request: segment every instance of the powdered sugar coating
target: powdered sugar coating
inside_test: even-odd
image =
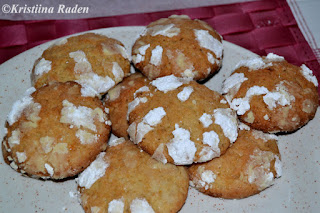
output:
[[[156,108],[152,110],[151,110],[147,113],[143,119],[143,123],[144,122],[149,125],[151,126],[155,126],[160,123],[162,119],[166,114],[165,109],[164,111],[163,107],[159,107],[157,108]]]
[[[155,49],[152,50],[151,53],[150,63],[156,66],[159,66],[161,64],[162,58],[163,48],[161,46],[157,45],[155,48]]]
[[[109,164],[104,160],[105,152],[101,152],[97,157],[90,165],[90,166],[85,169],[79,176],[76,180],[79,186],[88,189],[99,179],[104,176],[105,173],[107,168],[109,167]]]
[[[69,57],[74,59],[75,63],[74,72],[79,74],[84,73],[92,72],[92,67],[86,56],[86,54],[81,50],[77,50],[79,51],[71,52],[69,53]]]
[[[239,89],[241,85],[244,81],[248,80],[243,73],[234,73],[234,74],[227,78],[223,83],[222,91],[225,95],[227,93],[232,89],[236,90],[233,92],[236,93]]]
[[[98,92],[93,88],[90,86],[83,84],[82,83],[81,92],[81,96],[86,97],[92,97],[99,96]]]
[[[234,70],[239,68],[242,67],[246,67],[250,69],[248,70],[255,70],[262,69],[269,66],[272,66],[272,64],[271,62],[267,64],[265,63],[261,57],[257,57],[249,59],[245,60],[241,60],[235,67]]]
[[[16,155],[19,163],[21,163],[25,162],[25,161],[27,158],[26,153],[24,152],[16,152]]]
[[[252,135],[257,139],[261,139],[265,142],[266,142],[270,140],[276,140],[277,142],[278,138],[277,136],[273,134],[265,133],[261,131],[256,130],[252,130]]]
[[[194,187],[200,188],[204,187],[206,191],[207,190],[209,189],[211,183],[214,183],[217,176],[212,172],[214,171],[209,170],[205,170],[205,167],[201,166],[199,166],[197,170],[198,174],[199,172],[200,177],[195,178],[191,181],[191,185],[194,185]]]
[[[72,103],[67,100],[63,100],[63,107],[61,111],[60,123],[64,123],[69,124],[76,126],[78,128],[83,127],[91,130],[95,132],[97,131],[94,123],[93,110],[90,108],[83,106],[76,106]]]
[[[205,113],[203,113],[203,114],[199,119],[202,124],[203,124],[204,128],[206,128],[210,126],[213,122],[212,119],[212,115]]]
[[[115,45],[119,51],[123,58],[130,60],[131,60],[131,57],[128,53],[126,49],[126,48],[121,45],[117,44],[115,44]]]
[[[154,213],[154,211],[148,202],[145,198],[137,198],[133,200],[130,205],[130,209],[131,213]]]
[[[167,146],[169,155],[173,158],[175,164],[178,165],[187,165],[193,163],[193,160],[195,156],[195,154],[197,150],[193,141],[190,140],[190,133],[187,129],[180,128],[178,124],[175,124],[175,130],[171,133],[175,136],[174,137],[168,144],[165,145]]]
[[[147,29],[147,32],[151,34],[151,36],[153,36],[162,35],[167,37],[171,37],[179,35],[180,31],[180,28],[175,27],[175,25],[173,24],[170,24],[166,25],[156,25]]]
[[[168,75],[170,76],[166,76],[158,78],[152,81],[151,84],[157,88],[159,90],[164,92],[165,93],[169,91],[173,90],[183,85],[183,83],[180,79],[173,75]]]
[[[40,140],[41,147],[44,152],[47,153],[51,152],[53,147],[52,146],[55,141],[55,138],[54,137],[44,136],[46,137],[41,137]]]
[[[98,138],[98,135],[90,133],[84,130],[79,129],[76,133],[76,137],[78,137],[80,141],[81,144],[91,144],[97,142]]]
[[[112,200],[110,203],[109,201],[108,208],[108,213],[122,213],[124,210],[124,201],[123,203],[122,199],[116,199]]]
[[[177,94],[178,99],[183,102],[184,102],[189,99],[189,98],[191,94],[194,90],[193,87],[189,86],[188,87],[184,87],[182,91]]]
[[[301,68],[301,72],[306,79],[311,82],[317,87],[318,87],[318,82],[317,78],[313,75],[312,69],[311,71],[304,63],[300,68]]]
[[[224,99],[222,99],[221,98],[220,103],[225,104],[229,103]]]
[[[8,143],[10,148],[12,148],[16,145],[19,145],[20,143],[20,135],[21,133],[19,129],[15,129],[17,130],[13,130],[10,137],[8,139]]]
[[[250,128],[248,125],[247,125],[241,122],[239,122],[238,126],[240,130],[248,130],[249,132]]]
[[[149,111],[138,125],[134,122],[131,124],[130,125],[127,131],[128,131],[129,135],[131,140],[136,144],[142,141],[143,137],[150,131],[153,130],[153,127],[160,123],[162,118],[166,115],[166,113],[163,108],[164,107],[159,107]]]
[[[278,156],[276,154],[275,156],[275,160],[276,158],[274,166],[276,171],[276,176],[277,178],[282,176],[282,163]]]
[[[139,93],[151,91],[150,90],[148,86],[144,86],[135,91],[134,96],[135,99],[138,93]]]
[[[212,64],[219,64],[218,60],[214,58],[212,54],[208,52],[207,55],[208,61]]]
[[[136,144],[138,143],[136,135],[137,126],[138,125],[134,122],[130,124],[127,130],[128,135],[129,133],[130,140]]]
[[[238,115],[243,115],[247,111],[250,109],[250,100],[253,95],[261,95],[266,94],[269,92],[267,88],[262,86],[263,87],[258,86],[254,86],[250,88],[249,88],[244,98],[239,98],[233,99],[231,103],[230,102],[230,107],[235,110],[236,110]]]
[[[223,46],[221,42],[213,37],[214,36],[210,35],[209,31],[205,30],[199,30],[195,29],[194,31],[196,38],[196,39],[199,43],[200,46],[211,51],[215,54],[217,58],[221,58],[222,56],[223,50]]]
[[[204,146],[201,150],[199,154],[200,158],[196,161],[194,161],[198,163],[205,162],[206,162],[213,159],[213,158],[217,157],[216,151],[215,153],[212,148],[207,146]]]
[[[96,206],[93,206],[90,208],[91,212],[92,213],[99,213],[101,209],[100,208]]]
[[[279,105],[284,106],[292,104],[290,103],[294,101],[295,101],[295,97],[289,93],[288,89],[285,86],[283,81],[276,85],[276,91],[274,92],[268,92],[263,98],[264,101],[267,105],[270,110],[271,110]]]
[[[85,95],[92,96],[93,92],[89,93],[88,92],[89,90],[90,92],[91,88],[99,94],[103,94],[105,93],[115,85],[115,82],[108,76],[103,77],[96,74],[92,72],[89,73],[81,74],[77,80],[75,81],[80,84],[84,87],[90,87],[90,90],[89,89],[85,90],[86,92],[83,92],[81,89],[82,95],[83,96],[87,96]]]
[[[129,116],[132,111],[141,103],[145,103],[149,100],[145,97],[141,97],[143,98],[137,97],[139,98],[136,98],[131,102],[128,104],[127,119],[128,120],[129,120]]]
[[[37,90],[33,87],[30,88],[25,91],[23,98],[19,100],[14,103],[10,112],[7,117],[7,122],[8,120],[9,125],[11,125],[17,121],[20,117],[22,114],[24,109],[25,109],[29,106],[34,103],[31,94]]]
[[[10,164],[10,167],[14,169],[15,170],[17,170],[19,168],[15,162],[13,160]]]
[[[188,78],[193,79],[197,71],[195,71],[193,65],[192,67],[184,70],[181,74],[182,77],[184,78]]]
[[[224,134],[228,139],[229,137],[230,143],[236,142],[234,141],[237,139],[238,133],[238,127],[237,118],[236,116],[231,109],[227,108],[218,108],[220,109],[215,109],[213,115],[215,119],[215,123],[221,126],[222,129]]]
[[[274,61],[281,61],[285,60],[284,57],[277,55],[273,53],[269,53],[266,57],[267,60]]]
[[[204,132],[203,135],[203,143],[209,145],[214,152],[216,154],[212,157],[219,157],[220,155],[220,151],[219,144],[220,140],[218,135],[215,131],[211,131],[209,132]]]
[[[109,146],[111,147],[116,146],[125,142],[125,138],[121,137],[122,138],[117,138],[113,140],[109,141]]]
[[[48,73],[51,70],[52,66],[52,62],[43,58],[41,58],[41,59],[37,64],[35,67],[34,74],[38,76],[40,76],[44,74],[44,73]]]
[[[123,77],[124,77],[124,73],[122,69],[117,62],[112,62],[113,66],[112,68],[112,72],[114,76],[116,82],[118,82],[122,81]]]
[[[74,71],[78,76],[76,82],[80,84],[85,88],[81,89],[82,95],[83,96],[88,96],[92,97],[96,95],[97,93],[99,94],[103,94],[105,93],[116,84],[115,83],[109,76],[102,77],[93,72],[92,67],[85,54],[83,51],[79,50],[74,52],[69,53],[69,56],[74,59],[75,63]],[[115,62],[113,62],[113,65],[112,72],[114,75],[117,82],[121,81],[124,75],[124,74],[120,66]],[[95,92],[92,91],[94,90]]]
[[[138,50],[139,53],[135,56],[132,58],[135,64],[140,63],[142,61],[144,61],[145,57],[146,51],[150,46],[150,44],[146,44],[148,45],[141,46]]]
[[[141,142],[143,138],[146,134],[152,130],[154,130],[152,129],[154,128],[149,125],[143,122],[141,122],[137,125],[136,130],[136,135],[134,140],[133,138],[133,142],[137,144],[137,143]],[[131,139],[132,139],[130,134],[129,134]]]
[[[213,172],[209,170],[205,170],[201,175],[202,182],[203,180],[206,184],[210,184],[214,182],[216,178],[216,176]]]
[[[54,175],[54,169],[53,169],[51,165],[50,167],[50,165],[46,163],[44,166],[45,166],[45,168],[51,177]]]
[[[263,151],[256,148],[251,156],[247,164],[247,169],[248,179],[249,183],[253,183],[257,185],[259,190],[262,190],[268,187],[273,184],[274,176],[272,172],[270,171],[271,163],[275,158],[275,154],[269,151]]]
[[[263,99],[269,110],[270,109],[271,110],[279,105],[284,106],[292,104],[290,103],[294,101],[295,101],[295,97],[289,93],[287,88],[285,87],[284,82],[280,82],[276,87],[274,92],[270,92],[266,87],[262,86],[256,86],[250,87],[246,93],[245,97],[233,99],[230,104],[230,107],[235,110],[236,110],[238,115],[242,115],[250,109],[250,101],[252,96],[257,95],[264,95]]]
[[[164,154],[164,151],[165,147],[164,143],[161,143],[157,148],[153,154],[152,157],[153,158],[163,163],[164,164],[168,163],[167,162],[167,160]]]

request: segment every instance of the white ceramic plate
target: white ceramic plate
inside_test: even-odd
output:
[[[283,164],[283,176],[275,181],[274,185],[257,195],[239,200],[228,200],[210,197],[202,194],[191,188],[186,202],[181,211],[182,213],[207,212],[298,212],[318,212],[320,208],[320,149],[319,145],[320,139],[319,125],[320,121],[320,113],[318,109],[316,117],[303,128],[292,134],[280,136],[279,147]],[[76,190],[76,185],[73,179],[61,182],[43,181],[22,176],[5,164],[0,152],[0,212],[16,213],[21,212],[84,212],[76,197],[71,196]],[[22,97],[25,90],[31,86],[30,73],[34,62],[53,41],[27,51],[11,59],[0,66],[0,138],[4,137],[4,126],[6,117],[15,101]],[[229,76],[234,66],[238,61],[255,55],[251,52],[228,42],[224,42],[224,53],[223,68],[205,84],[211,89],[220,91],[223,79]],[[117,39],[124,43],[129,50],[140,32],[145,28],[142,27],[122,27],[103,29],[94,31]]]

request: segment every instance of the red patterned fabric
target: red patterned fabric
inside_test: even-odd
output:
[[[167,17],[173,14],[185,14],[193,18],[204,20],[214,27],[226,40],[248,49],[260,55],[265,55],[270,52],[284,56],[288,61],[299,66],[304,63],[313,70],[320,82],[320,66],[315,55],[298,27],[290,8],[285,0],[269,0],[267,1],[257,1],[241,3],[176,10],[148,13],[86,19],[70,20],[51,20],[29,21],[12,21],[0,20],[0,63],[1,63],[22,52],[35,46],[53,39],[79,32],[96,29],[121,26],[140,26],[145,25],[160,18]]]

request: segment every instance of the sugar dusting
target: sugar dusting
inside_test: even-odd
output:
[[[214,122],[219,125],[220,125],[223,131],[225,136],[229,138],[230,142],[231,143],[235,142],[237,138],[238,134],[238,127],[237,118],[235,114],[231,109],[227,108],[218,108],[220,109],[215,109],[214,112],[213,116],[214,116],[215,120]]]
[[[222,43],[211,35],[210,35],[209,31],[205,30],[199,30],[195,29],[194,31],[196,38],[196,39],[199,43],[200,46],[211,51],[215,54],[217,58],[221,58],[222,56],[223,51],[223,47]]]
[[[163,48],[161,46],[157,45],[155,48],[155,49],[152,50],[151,53],[150,63],[156,66],[159,66],[161,64],[162,58]]]
[[[167,76],[158,78],[157,79],[152,81],[151,84],[157,88],[157,89],[166,93],[167,92],[175,89],[181,86],[183,83],[180,79],[173,75],[171,75]]]
[[[197,150],[193,141],[190,140],[190,133],[187,129],[180,128],[178,124],[175,124],[175,130],[171,133],[175,136],[174,137],[168,144],[165,145],[167,146],[169,155],[173,158],[175,164],[178,165],[187,165],[193,163],[193,160],[195,156],[195,154]]]
[[[109,167],[109,164],[104,160],[105,152],[101,152],[97,157],[90,165],[90,166],[85,169],[79,176],[76,180],[79,186],[88,189],[99,179],[104,176],[105,173],[107,168]]]
[[[40,76],[44,74],[44,73],[48,73],[51,70],[52,66],[52,62],[43,58],[41,58],[41,60],[36,64],[35,68],[34,72],[35,70],[35,75]]]
[[[189,98],[191,94],[194,90],[192,86],[187,86],[189,87],[184,87],[182,91],[177,94],[178,99],[182,102],[184,102],[189,99]]]
[[[31,94],[37,90],[33,87],[30,88],[25,91],[23,98],[17,101],[13,104],[12,108],[7,117],[7,122],[8,120],[9,125],[11,125],[17,121],[20,117],[25,109],[29,106],[34,103]]]

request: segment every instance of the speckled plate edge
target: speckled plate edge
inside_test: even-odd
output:
[[[202,194],[190,187],[188,198],[180,212],[212,212],[216,211],[223,212],[317,212],[320,208],[320,184],[318,180],[320,176],[320,148],[318,144],[320,140],[320,133],[319,129],[320,117],[318,109],[316,117],[305,126],[293,134],[280,136],[279,145],[283,163],[283,176],[275,181],[274,185],[257,195],[242,200],[228,200],[210,197]],[[83,212],[77,198],[73,196],[76,191],[76,185],[74,179],[58,182],[37,180],[21,176],[5,164],[0,153],[0,208],[2,212],[9,212],[13,213],[20,212]],[[51,41],[31,49],[7,61],[0,66],[0,137],[3,138],[6,117],[11,108],[12,104],[22,96],[25,90],[31,86],[30,75],[34,61],[41,55],[43,51],[55,41]],[[255,55],[254,53],[228,42],[224,42],[224,56],[222,69],[205,84],[209,88],[220,92],[222,81],[229,76],[233,68],[238,61]],[[130,50],[133,43],[145,27],[118,27],[89,31],[106,35],[119,40]]]

